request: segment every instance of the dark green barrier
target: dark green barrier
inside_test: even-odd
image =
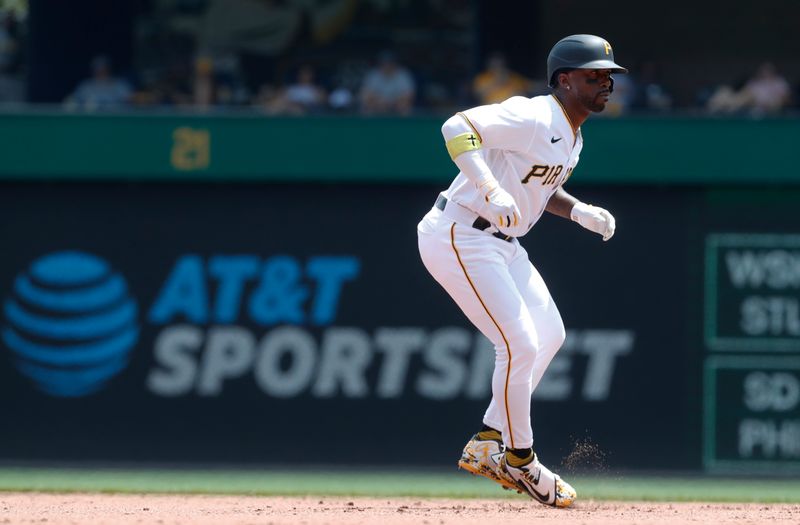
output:
[[[8,178],[113,179],[117,178],[150,179],[309,181],[420,181],[451,177],[453,169],[440,138],[438,119],[278,118],[255,116],[98,115],[91,116],[40,114],[4,116],[0,121],[0,175]]]
[[[7,179],[265,180],[274,181],[357,181],[387,183],[432,182],[447,184],[455,172],[446,152],[438,129],[445,116],[405,119],[342,117],[270,118],[253,114],[204,116],[192,115],[78,115],[26,113],[0,116],[0,177]],[[793,142],[800,134],[800,120],[690,119],[629,118],[616,120],[597,118],[584,125],[585,149],[571,184],[785,184],[797,185],[800,179],[793,157]]]

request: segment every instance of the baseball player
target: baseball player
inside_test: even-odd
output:
[[[615,63],[611,45],[601,37],[584,34],[568,36],[555,44],[547,59],[547,75],[552,94],[530,98],[514,96],[501,103],[476,107],[455,114],[441,126],[447,150],[460,172],[418,225],[418,241],[422,261],[435,280],[445,289],[474,325],[494,344],[496,353],[492,384],[492,399],[483,418],[483,428],[469,440],[458,463],[459,467],[528,495],[546,505],[566,507],[572,504],[577,494],[569,484],[545,467],[534,452],[530,413],[531,395],[564,340],[565,330],[561,316],[543,280],[517,239],[526,234],[546,211],[571,220],[609,240],[615,233],[615,219],[607,210],[580,201],[562,189],[579,160],[583,142],[580,126],[592,112],[602,112],[613,90],[612,73],[627,73],[626,69]]]

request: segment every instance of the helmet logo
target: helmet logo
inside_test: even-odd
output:
[[[606,41],[604,41],[605,54],[608,55],[610,54],[611,48],[610,44]]]

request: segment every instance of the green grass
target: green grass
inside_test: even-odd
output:
[[[523,498],[518,495],[501,489],[490,481],[457,472],[450,473],[371,471],[351,471],[293,472],[285,470],[159,470],[111,469],[0,468],[0,491],[224,494],[265,495],[325,495],[382,497]],[[569,477],[581,499],[616,500],[800,503],[800,480],[794,479],[749,481],[737,479],[694,477],[656,477],[630,476],[584,477]]]

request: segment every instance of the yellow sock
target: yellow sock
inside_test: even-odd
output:
[[[509,451],[505,451],[505,458],[508,465],[518,468],[526,465],[532,462],[535,456],[532,450],[527,458],[520,458],[514,454]]]
[[[477,433],[478,438],[481,440],[489,440],[502,441],[501,433],[495,430],[488,430],[486,431],[482,431]]]

